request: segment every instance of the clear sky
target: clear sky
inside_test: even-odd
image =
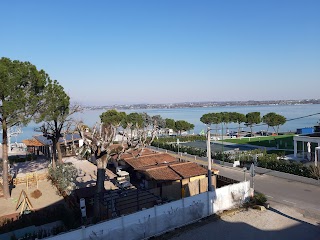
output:
[[[320,0],[314,0],[233,0],[206,0],[169,0],[87,1],[74,0],[36,1],[21,1],[0,1],[0,57],[4,56],[23,61],[28,61],[45,70],[53,79],[57,79],[74,101],[87,105],[102,105],[130,103],[159,103],[203,101],[296,99],[320,98]]]

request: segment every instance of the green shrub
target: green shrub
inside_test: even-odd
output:
[[[73,189],[74,191],[76,184],[75,183],[77,175],[77,170],[73,164],[72,163],[68,163],[60,164],[62,163],[57,163],[55,170],[50,163],[48,170],[48,178],[57,188],[59,192],[62,196],[70,195]]]
[[[264,194],[260,193],[255,193],[253,199],[255,203],[255,204],[262,205],[266,203],[267,202],[267,198]]]

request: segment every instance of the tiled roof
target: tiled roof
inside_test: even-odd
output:
[[[148,169],[145,172],[145,174],[149,176],[149,177],[159,181],[171,181],[180,180],[181,178],[179,175],[170,168],[167,166],[163,166],[159,167],[156,167]]]
[[[151,155],[149,154],[153,154],[155,153],[151,150],[147,148],[143,148],[145,149],[143,151],[137,150],[131,151],[122,155],[121,158],[121,159],[125,159],[134,157],[138,155],[139,154],[141,155],[139,156]]]
[[[172,181],[181,179],[185,179],[202,175],[206,175],[208,171],[204,168],[196,164],[197,163],[187,162],[183,163],[179,162],[172,162],[174,163],[164,164],[160,165],[146,166],[142,168],[138,168],[137,170],[141,171],[150,177],[158,181],[163,181],[167,180],[168,181]]]
[[[207,170],[204,168],[200,166],[195,163],[191,162],[184,162],[186,163],[181,163],[171,164],[169,167],[172,169],[182,177],[183,179],[207,174]]]
[[[142,151],[138,150],[132,150],[128,152],[121,155],[120,160],[122,160],[128,158],[132,158],[138,156],[139,153],[141,157],[142,156],[149,155],[155,153],[151,150],[146,148]],[[121,147],[121,144],[113,144],[110,149],[116,149],[117,147]],[[115,154],[111,156],[112,159],[117,160],[118,158],[118,154]]]
[[[155,154],[147,155],[134,158],[133,157],[124,159],[124,161],[135,169],[137,169],[149,166],[153,166],[158,164],[174,162],[177,160],[175,158],[168,154],[162,153],[157,153]]]
[[[28,147],[36,147],[43,146],[43,144],[37,140],[33,138],[31,139],[26,139],[21,141]]]

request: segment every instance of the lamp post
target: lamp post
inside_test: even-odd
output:
[[[221,124],[222,128],[222,132],[221,130],[222,138],[222,158],[223,162],[222,165],[224,165],[224,148],[223,135],[223,123]]]
[[[209,125],[207,128],[207,151],[208,167],[208,191],[212,191],[212,174],[211,157],[211,153],[210,136],[210,132],[211,130]]]
[[[246,172],[247,168],[245,167],[243,167],[244,177],[244,181],[246,181]]]
[[[178,152],[178,156],[179,154],[179,139],[177,137],[177,142]]]

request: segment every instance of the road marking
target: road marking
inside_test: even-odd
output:
[[[297,204],[296,203],[285,200],[282,201],[293,204]]]
[[[266,195],[265,196],[269,198],[274,198],[272,196]]]

